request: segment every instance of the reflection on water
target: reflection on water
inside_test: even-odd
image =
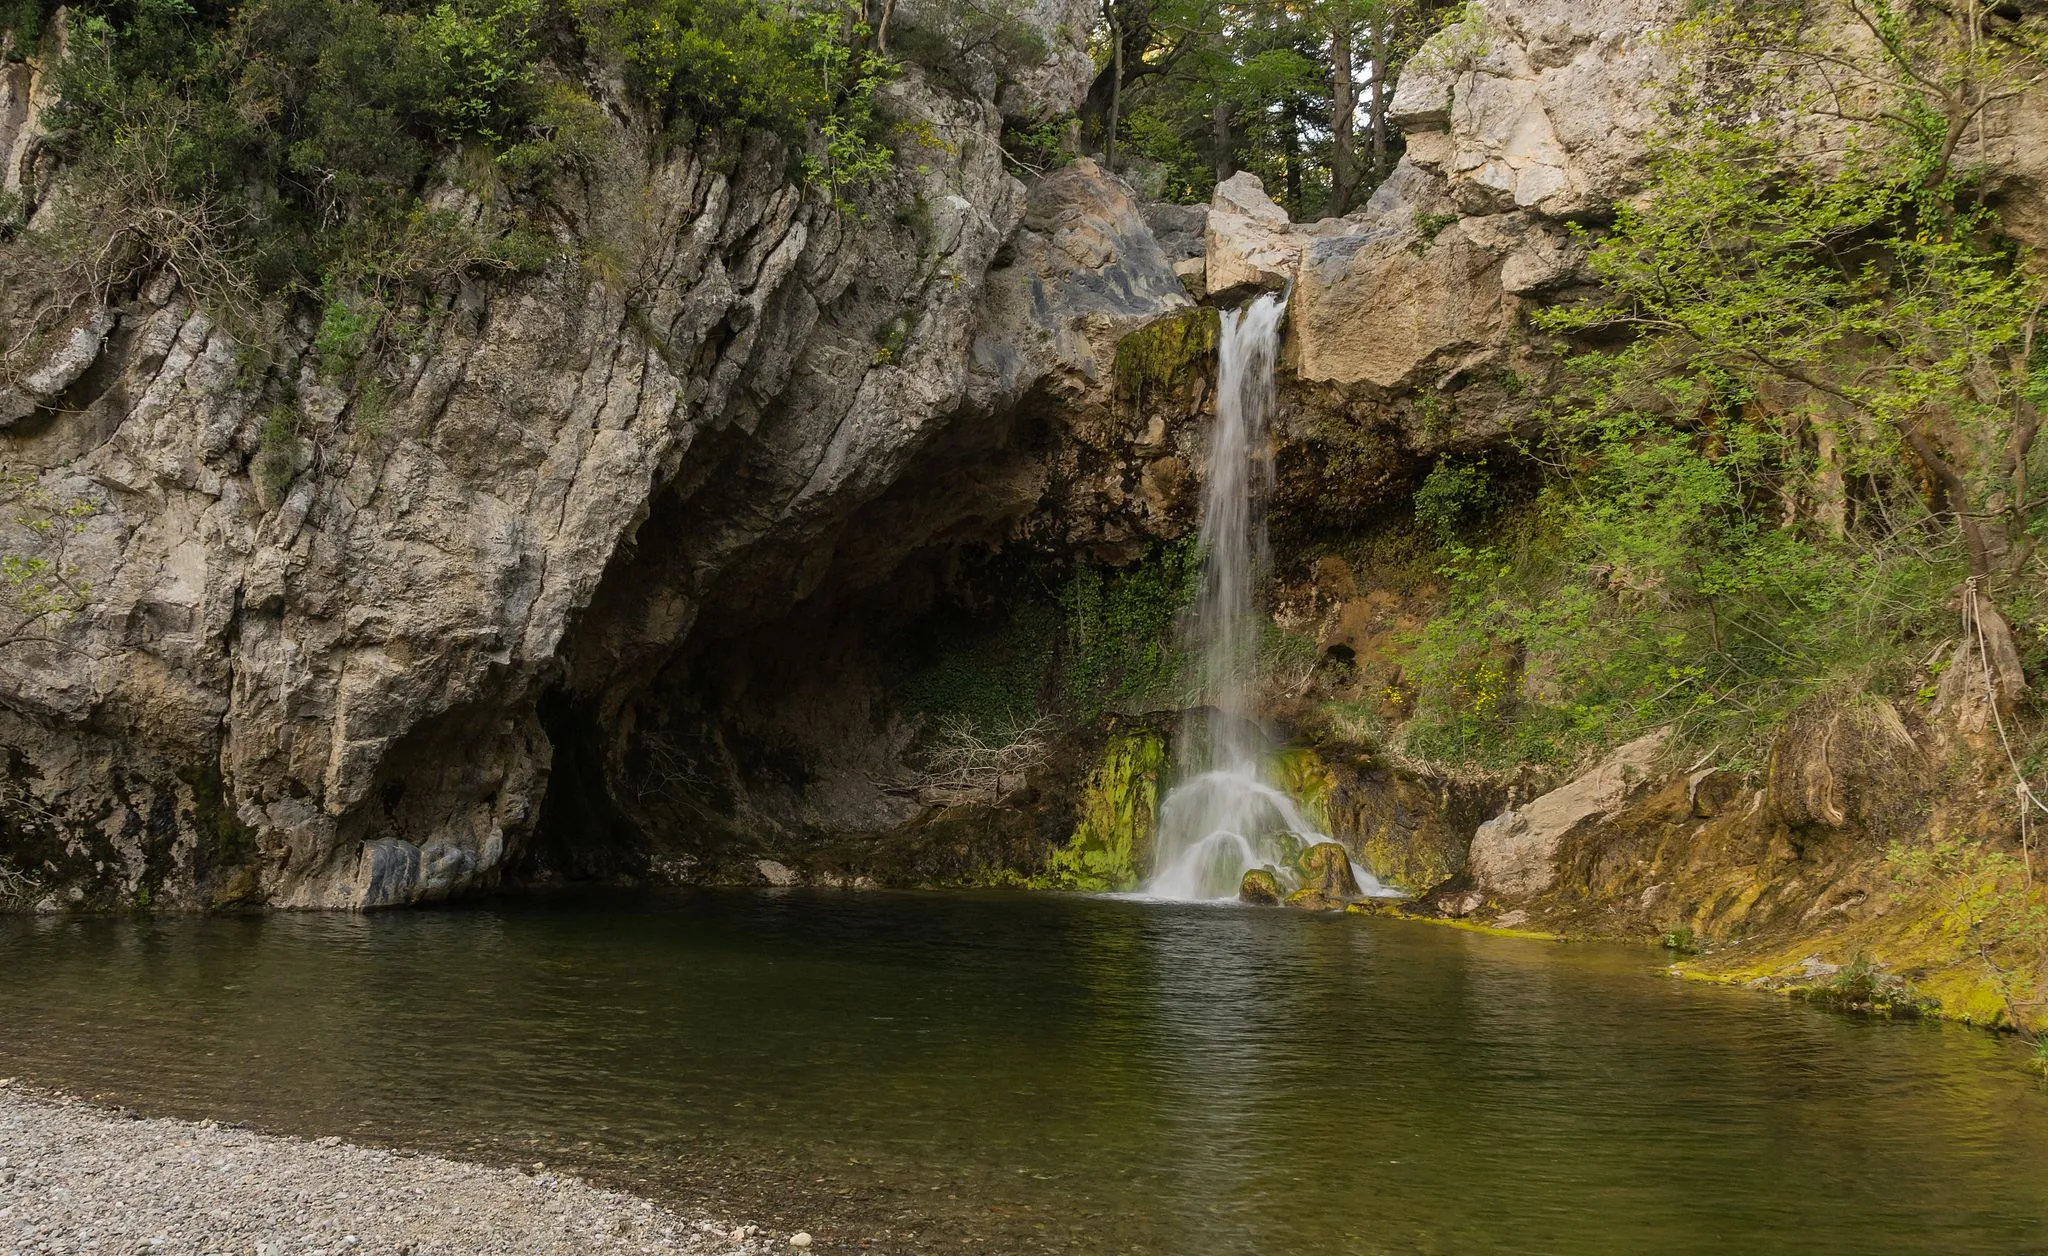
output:
[[[779,891],[358,917],[0,921],[0,1071],[107,1096],[147,1110],[570,1167],[668,1198],[814,1231],[833,1250],[1107,1253],[1451,1253],[2004,1252],[2048,1249],[2048,1100],[2014,1068],[2012,1044],[1962,1029],[1857,1020],[1749,994],[1684,986],[1652,975],[1653,953],[1503,941],[1391,921],[1055,896],[837,895]]]

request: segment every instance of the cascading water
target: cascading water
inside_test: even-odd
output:
[[[1298,882],[1294,860],[1307,846],[1326,840],[1291,797],[1264,779],[1261,731],[1252,714],[1260,629],[1255,599],[1266,556],[1265,502],[1272,482],[1266,427],[1276,402],[1274,371],[1285,300],[1269,293],[1222,317],[1215,417],[1200,525],[1203,582],[1192,627],[1207,714],[1191,737],[1186,774],[1161,805],[1153,874],[1142,889],[1147,895],[1184,901],[1234,897],[1246,872],[1269,867],[1285,890]],[[1384,893],[1377,881],[1354,864],[1353,873],[1367,894]]]

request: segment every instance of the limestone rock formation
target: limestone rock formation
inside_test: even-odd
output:
[[[563,257],[529,280],[465,281],[422,315],[430,337],[382,376],[377,397],[345,393],[322,374],[302,321],[258,368],[167,271],[104,307],[69,305],[19,253],[0,256],[0,318],[36,333],[6,371],[0,455],[25,472],[8,481],[9,515],[43,513],[60,527],[9,531],[6,549],[46,560],[79,590],[78,602],[0,649],[5,847],[42,882],[97,904],[371,906],[432,900],[496,882],[530,846],[558,750],[538,711],[580,668],[614,711],[713,616],[771,571],[768,610],[800,600],[825,572],[785,556],[822,553],[948,431],[1000,424],[1053,373],[1099,384],[1121,329],[1188,303],[1126,189],[1079,162],[1030,203],[1001,162],[993,103],[928,85],[912,72],[884,89],[887,112],[959,139],[902,167],[877,199],[927,207],[914,221],[849,216],[784,181],[780,150],[657,152],[624,106],[607,174],[574,205]],[[1047,5],[1048,66],[1006,86],[1005,104],[1025,112],[1070,109],[1088,62],[1068,6]],[[37,145],[38,72],[15,62],[0,76],[0,128],[12,191]],[[666,582],[615,597],[606,582],[652,550]],[[624,260],[618,274],[596,272],[573,259],[588,244]],[[272,422],[286,394],[300,399],[291,424]]]
[[[1470,8],[1464,20],[1436,36],[1403,74],[1391,110],[1408,137],[1408,161],[1447,180],[1450,196],[1462,213],[1475,216],[1530,209],[1551,218],[1596,214],[1641,188],[1646,139],[1657,123],[1657,80],[1670,66],[1659,37],[1685,9],[1680,0],[1484,0]]]
[[[1071,403],[1109,381],[1119,340],[1137,327],[1192,304],[1129,188],[1085,157],[1033,183],[1017,232],[1004,248],[1002,264],[988,276],[973,343],[973,399],[991,411],[1016,405],[1030,388],[1050,387]]]
[[[1556,877],[1554,862],[1561,844],[1575,829],[1610,815],[1651,778],[1657,754],[1669,730],[1656,730],[1622,746],[1591,771],[1521,807],[1512,807],[1480,826],[1471,843],[1466,870],[1469,886],[1453,888],[1442,903],[1454,915],[1467,914],[1489,900],[1511,901],[1526,898],[1547,889]]]
[[[1206,291],[1214,294],[1245,287],[1280,289],[1291,282],[1300,263],[1301,232],[1291,224],[1285,211],[1270,199],[1257,175],[1243,171],[1216,185],[1205,224]]]
[[[1304,381],[1382,390],[1450,389],[1479,371],[1506,372],[1518,366],[1509,334],[1522,302],[1580,282],[1583,256],[1562,221],[1603,212],[1641,187],[1662,59],[1657,36],[1678,13],[1671,0],[1628,0],[1586,6],[1543,0],[1496,0],[1473,6],[1466,20],[1437,35],[1405,71],[1393,107],[1408,139],[1408,155],[1365,207],[1345,219],[1292,225],[1247,172],[1218,185],[1208,216],[1207,290],[1294,285],[1292,323],[1299,376]]]

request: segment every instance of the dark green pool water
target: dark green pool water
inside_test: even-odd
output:
[[[1100,1253],[1947,1253],[2048,1251],[2048,1095],[2019,1071],[2015,1045],[1972,1030],[1856,1019],[1758,995],[1685,985],[1658,975],[1659,952],[1513,942],[1392,921],[1065,897],[770,893],[545,904],[366,917],[0,921],[0,1070],[159,1112],[576,1169],[680,1203],[815,1233],[830,1250]]]

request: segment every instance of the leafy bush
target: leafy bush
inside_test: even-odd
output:
[[[1007,730],[1032,724],[1045,706],[1060,624],[1052,607],[1028,600],[1017,606],[1006,623],[979,625],[944,617],[926,625],[895,689],[898,706],[936,733],[954,725],[979,736],[998,736]]]
[[[934,733],[953,726],[987,738],[1050,717],[1087,723],[1107,712],[1136,713],[1180,704],[1186,697],[1187,653],[1179,620],[1198,588],[1199,563],[1191,540],[1158,548],[1144,560],[1119,570],[1081,561],[1066,572],[1053,596],[1040,591],[1057,573],[1038,567],[1012,573],[1003,619],[980,622],[945,612],[927,619],[909,638],[894,692],[897,706]]]
[[[888,76],[890,63],[870,46],[870,33],[858,4],[842,0],[569,0],[577,29],[586,40],[625,67],[629,84],[686,137],[723,126],[756,127],[779,134],[802,158],[803,171],[840,199],[848,188],[880,176],[893,158],[873,109],[875,93]]]
[[[1180,619],[1199,589],[1200,563],[1192,538],[1177,544],[1161,547],[1145,560],[1125,569],[1107,571],[1087,564],[1077,568],[1060,594],[1063,627],[1059,665],[1060,691],[1065,704],[1086,718],[1107,711],[1137,712],[1151,707],[1179,705],[1189,665]]]
[[[1805,29],[1746,36],[1710,23],[1722,48],[1751,37],[1783,65],[1822,64],[1860,75],[1897,108],[1821,162],[1777,121],[1810,104],[1767,72],[1690,101],[1656,145],[1650,193],[1619,208],[1610,231],[1584,235],[1603,296],[1535,313],[1534,324],[1571,349],[1569,386],[1543,410],[1543,431],[1520,448],[1546,484],[1518,525],[1483,549],[1454,543],[1478,486],[1441,464],[1416,498],[1417,521],[1443,540],[1447,611],[1423,633],[1411,671],[1420,716],[1410,746],[1497,763],[1518,755],[1570,760],[1654,724],[1677,723],[1683,737],[1720,744],[1723,759],[1756,758],[1781,715],[1821,686],[1902,686],[1953,625],[1953,592],[1965,579],[2014,608],[2028,606],[2027,545],[2014,542],[2044,512],[2028,492],[2038,414],[2036,334],[2048,287],[2018,261],[1955,155],[1954,137],[2010,79],[2043,65],[2039,42],[1945,41],[1938,11],[1902,6],[1899,26],[1876,51],[1807,46]],[[1943,98],[1924,87],[1936,67],[1957,86]],[[1763,23],[1740,6],[1702,6]]]
[[[530,270],[553,258],[552,231],[531,224],[557,178],[601,161],[610,128],[602,109],[560,66],[580,77],[592,56],[614,58],[646,101],[680,136],[764,128],[784,136],[798,168],[839,200],[890,165],[872,100],[887,71],[848,0],[262,0],[241,4],[179,0],[95,0],[74,9],[71,53],[61,70],[52,137],[73,168],[77,195],[52,251],[93,287],[112,292],[151,268],[168,267],[233,327],[252,321],[274,295],[319,296],[330,315],[338,291],[352,316],[369,317],[363,352],[375,352],[383,310],[404,304],[399,290],[433,286],[464,270]],[[426,206],[423,191],[451,177],[475,190],[483,213],[461,217]]]
[[[1484,461],[1463,465],[1449,458],[1442,458],[1433,466],[1414,496],[1414,511],[1417,524],[1423,531],[1434,535],[1441,544],[1449,545],[1460,527],[1482,511],[1489,501],[1491,484]]]

